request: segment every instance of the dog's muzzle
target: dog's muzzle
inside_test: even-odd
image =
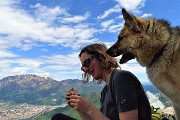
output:
[[[122,64],[123,64],[127,62],[132,59],[135,59],[135,57],[131,52],[125,51],[122,56],[119,63]]]
[[[112,57],[116,57],[122,54],[123,52],[123,50],[119,50],[118,47],[117,48],[114,44],[113,46],[109,48],[106,52],[106,53]]]
[[[123,64],[129,61],[130,60],[135,58],[135,56],[130,52],[124,49],[120,49],[115,45],[113,45],[113,46],[109,48],[106,52],[106,53],[112,57],[116,57],[120,55],[122,55],[122,56],[119,63],[122,64]]]

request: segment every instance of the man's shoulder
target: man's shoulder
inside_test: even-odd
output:
[[[116,70],[112,73],[115,73],[112,75],[117,76],[125,76],[123,75],[127,76],[132,75],[134,76],[134,74],[129,71],[125,70],[118,69],[114,69]]]
[[[111,77],[113,84],[115,82],[116,84],[116,81],[121,82],[119,81],[124,82],[135,82],[139,81],[137,77],[132,73],[130,71],[117,69],[113,72],[112,79]]]

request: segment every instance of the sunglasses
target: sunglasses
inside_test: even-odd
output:
[[[85,67],[89,67],[91,62],[94,57],[96,57],[97,54],[95,54],[85,60],[83,64],[82,65],[81,70],[85,72],[84,66]]]

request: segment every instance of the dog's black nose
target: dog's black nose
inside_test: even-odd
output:
[[[109,49],[105,52],[112,57],[115,57],[115,52],[112,51],[112,48]]]
[[[109,48],[106,52],[108,55],[111,55],[111,52]]]
[[[123,50],[122,49],[118,49],[118,47],[114,46],[111,47],[105,52],[112,57],[116,57],[122,54],[123,52]]]

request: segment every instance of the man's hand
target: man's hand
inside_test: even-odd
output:
[[[68,104],[72,107],[70,104],[70,100],[72,97],[72,95],[76,95],[80,96],[72,87],[71,89],[67,91],[65,98],[66,98]]]

